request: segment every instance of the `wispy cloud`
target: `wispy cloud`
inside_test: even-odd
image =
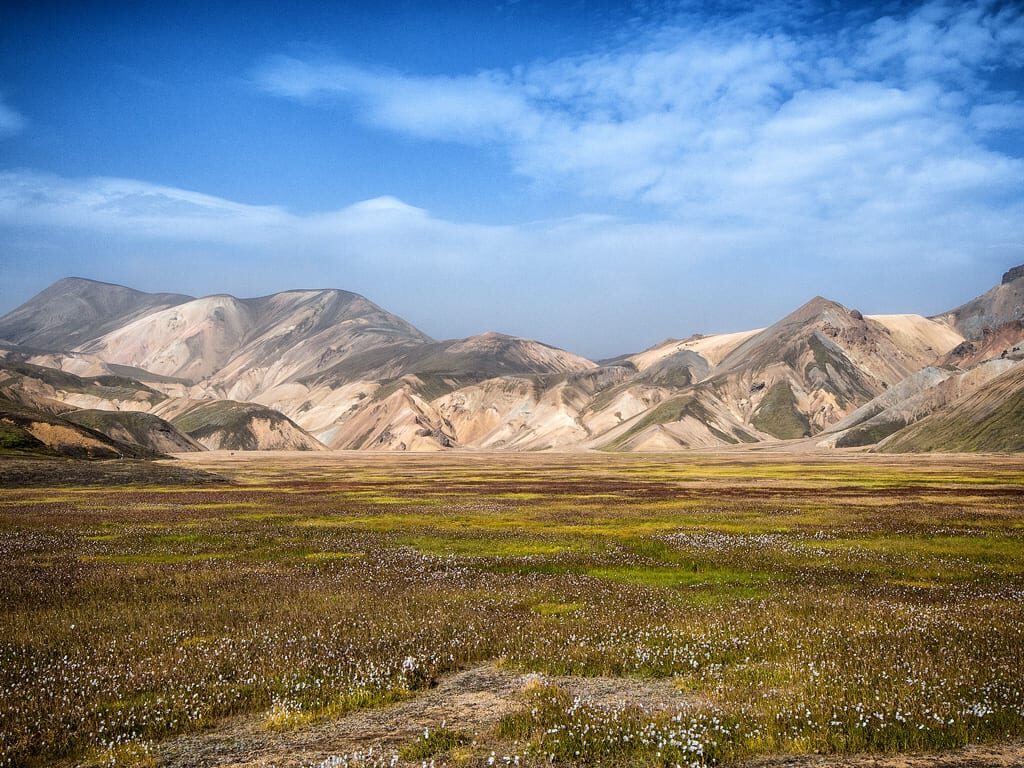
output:
[[[282,206],[257,206],[132,179],[72,179],[26,171],[0,172],[0,265],[32,262],[35,280],[77,272],[151,289],[264,293],[300,282],[360,291],[440,337],[494,329],[536,337],[592,355],[610,355],[673,335],[760,326],[819,292],[869,311],[942,311],[987,288],[1010,265],[1024,261],[1024,173],[1019,132],[1024,110],[1019,84],[1024,61],[1024,17],[1018,5],[930,2],[893,17],[850,19],[828,26],[789,12],[695,20],[681,16],[606,50],[504,70],[429,77],[335,61],[273,57],[252,73],[254,81],[268,93],[428,142],[455,142],[505,154],[512,170],[573,200],[578,216],[516,224],[473,224],[441,216],[392,197],[378,197],[339,209],[300,215]],[[615,201],[628,201],[621,216],[595,216],[588,210],[616,210]]]
[[[987,145],[990,132],[1010,128],[1024,106],[1021,93],[991,84],[992,71],[1024,67],[1024,16],[1018,6],[986,2],[925,4],[905,14],[841,25],[837,31],[823,32],[811,23],[792,29],[766,27],[764,14],[708,21],[683,18],[614,49],[512,69],[459,76],[422,77],[346,64],[278,57],[256,70],[254,80],[268,92],[314,104],[346,103],[362,119],[386,129],[422,138],[503,147],[517,172],[544,184],[556,183],[583,196],[638,201],[656,206],[666,216],[747,223],[812,221],[859,215],[866,205],[902,216],[942,214],[944,207],[980,194],[1006,199],[1024,194],[1024,163]]]
[[[667,336],[755,327],[770,321],[820,292],[870,311],[941,311],[986,288],[1009,264],[1024,261],[1024,239],[1019,235],[1024,206],[995,209],[969,204],[946,217],[901,221],[879,203],[864,216],[834,221],[814,230],[783,231],[776,226],[726,227],[671,218],[642,222],[611,216],[582,215],[517,225],[482,225],[448,220],[392,197],[373,198],[337,210],[299,215],[279,206],[255,206],[186,190],[127,179],[101,178],[72,179],[29,171],[0,172],[0,274],[30,262],[38,284],[72,273],[158,290],[256,295],[291,287],[339,287],[361,292],[441,338],[494,329],[534,337],[598,357],[642,347]]]
[[[425,138],[461,140],[473,142],[506,139],[510,133],[521,134],[530,130],[528,124],[537,117],[533,107],[516,88],[512,80],[499,73],[484,73],[471,77],[412,77],[385,70],[372,71],[345,64],[331,63],[316,64],[282,56],[273,58],[256,72],[258,85],[269,93],[311,103],[325,96],[344,96],[355,100],[359,108],[365,110],[369,119],[378,124]]]
[[[84,179],[69,179],[49,174],[27,171],[0,171],[0,222],[10,225],[71,230],[105,231],[146,240],[152,238],[245,243],[292,224],[292,217],[278,207],[247,205],[196,192],[129,179],[100,177]]]
[[[0,138],[2,138],[16,134],[23,130],[27,124],[26,118],[6,103],[2,94],[0,94]]]

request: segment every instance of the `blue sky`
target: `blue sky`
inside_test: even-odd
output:
[[[257,295],[293,287],[339,287],[360,292],[441,339],[494,329],[529,336],[598,358],[640,348],[666,337],[763,326],[818,293],[869,312],[941,312],[984,290],[1024,257],[1024,17],[1015,3],[765,3],[754,13],[726,3],[527,2],[506,3],[222,4],[34,3],[0,9],[0,307],[5,312],[61,276],[75,274],[150,290]]]

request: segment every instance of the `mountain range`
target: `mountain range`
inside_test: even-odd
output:
[[[190,450],[324,449],[413,451],[466,449],[670,451],[731,446],[825,448],[864,447],[895,451],[1024,451],[1024,265],[1007,271],[999,285],[959,307],[931,318],[910,314],[868,316],[819,296],[764,329],[668,340],[643,351],[596,361],[532,340],[491,333],[440,342],[360,295],[339,290],[291,290],[256,299],[152,293],[81,278],[62,279],[0,319],[0,450],[50,452],[89,456],[151,456]]]

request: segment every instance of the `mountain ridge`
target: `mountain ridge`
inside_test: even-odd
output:
[[[114,326],[157,308],[162,308],[193,300],[191,296],[169,293],[148,293],[117,284],[78,277],[68,277],[57,281],[26,302],[0,318],[0,339],[21,345],[52,349],[56,346],[71,344],[97,336]],[[53,311],[52,299],[59,299],[63,307]]]
[[[995,357],[1016,365],[1024,320],[1024,267],[1008,270],[990,291],[944,314],[928,318],[913,314],[869,315],[818,295],[765,328],[722,334],[696,334],[596,362],[546,343],[490,331],[459,339],[437,340],[361,295],[338,289],[294,289],[242,300],[227,293],[195,298],[177,294],[148,294],[122,286],[72,277],[59,281],[0,319],[0,357],[79,374],[123,376],[137,388],[158,391],[163,401],[137,395],[131,406],[172,422],[191,412],[189,433],[204,435],[204,447],[408,450],[442,450],[450,448],[656,450],[717,447],[778,440],[809,440],[821,445],[871,445],[956,400],[988,386],[991,375],[965,375]],[[127,404],[104,394],[87,395],[53,375],[47,385],[23,370],[11,391],[40,394],[65,406],[120,410]],[[91,306],[84,323],[71,328],[68,307]],[[945,372],[956,369],[955,383]]]

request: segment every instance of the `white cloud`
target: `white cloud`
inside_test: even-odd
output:
[[[41,284],[73,273],[154,290],[259,295],[292,287],[338,287],[360,292],[439,337],[459,336],[492,329],[538,338],[596,357],[644,347],[664,337],[764,325],[819,292],[871,311],[941,311],[957,304],[991,284],[1011,264],[1024,260],[1024,239],[1020,235],[1024,204],[994,206],[965,202],[906,220],[906,206],[868,196],[850,217],[813,220],[788,216],[785,230],[768,220],[723,223],[708,215],[643,222],[612,216],[583,215],[513,226],[470,224],[444,219],[392,197],[374,198],[331,211],[300,215],[278,206],[255,206],[137,180],[104,178],[72,179],[26,171],[0,172],[0,273],[29,265]],[[951,161],[940,173],[976,183],[990,172],[965,160]],[[0,298],[14,304],[28,296],[6,296],[0,287]],[[731,180],[740,192],[751,179]],[[774,163],[791,162],[789,154]]]
[[[889,77],[901,77],[908,80],[939,77],[952,78],[959,86],[974,89],[982,88],[985,71],[994,66],[1020,67],[1024,62],[1024,29],[1020,7],[991,0],[977,0],[963,3],[937,2],[926,3],[903,17],[883,17],[869,26],[868,33],[857,45],[856,65],[867,71],[885,71]]]
[[[287,227],[294,219],[283,210],[277,207],[244,205],[201,193],[128,179],[101,177],[79,180],[26,171],[0,172],[0,221],[13,225],[74,230],[108,231],[141,238],[158,238],[200,241],[204,240],[250,242],[276,229]]]
[[[0,97],[0,138],[18,133],[24,129],[27,124],[27,120],[22,115],[5,103],[1,94]]]
[[[361,118],[387,129],[422,138],[503,147],[517,172],[546,185],[557,184],[582,196],[637,201],[654,205],[667,217],[710,222],[726,218],[757,224],[772,216],[783,228],[793,221],[852,216],[868,201],[908,215],[941,215],[942,208],[979,192],[1019,199],[1024,193],[1024,163],[985,145],[990,131],[1008,128],[1024,108],[1022,94],[990,91],[986,79],[993,67],[1024,67],[1024,17],[1019,8],[985,1],[970,3],[929,2],[899,17],[886,17],[830,33],[764,28],[764,15],[699,23],[687,20],[648,32],[641,40],[617,49],[517,68],[457,76],[423,77],[335,64],[276,58],[256,73],[256,81],[271,93],[312,101],[347,99]]]
[[[162,291],[264,293],[301,283],[358,290],[437,336],[464,335],[490,328],[536,337],[592,355],[610,355],[670,336],[761,326],[818,292],[870,311],[939,312],[987,289],[1007,267],[1024,260],[1024,162],[988,143],[1019,129],[1024,105],[1020,92],[988,84],[990,69],[1024,66],[1024,20],[1014,5],[928,3],[901,17],[873,20],[833,33],[771,29],[742,18],[698,25],[683,21],[615,49],[502,71],[435,77],[284,58],[271,59],[255,76],[265,91],[322,109],[341,105],[372,125],[429,141],[459,142],[507,153],[510,166],[525,177],[578,195],[579,216],[517,225],[461,223],[386,195],[332,211],[300,215],[278,206],[256,206],[134,180],[98,178],[76,180],[24,171],[0,173],[0,266],[20,260],[57,277],[92,266],[90,275]],[[644,213],[636,218],[587,215],[590,198],[630,201]]]
[[[972,108],[970,115],[970,121],[974,128],[980,132],[1007,131],[1011,130],[1019,132],[1024,124],[1024,103],[1011,101],[980,104]]]
[[[527,132],[533,117],[531,109],[522,95],[517,93],[508,79],[496,73],[484,73],[471,77],[411,77],[388,71],[371,71],[334,63],[317,65],[286,57],[276,57],[257,71],[256,78],[261,87],[271,93],[308,102],[327,96],[344,96],[357,100],[373,122],[422,137],[479,141],[499,138],[507,127],[514,125],[517,132]]]

